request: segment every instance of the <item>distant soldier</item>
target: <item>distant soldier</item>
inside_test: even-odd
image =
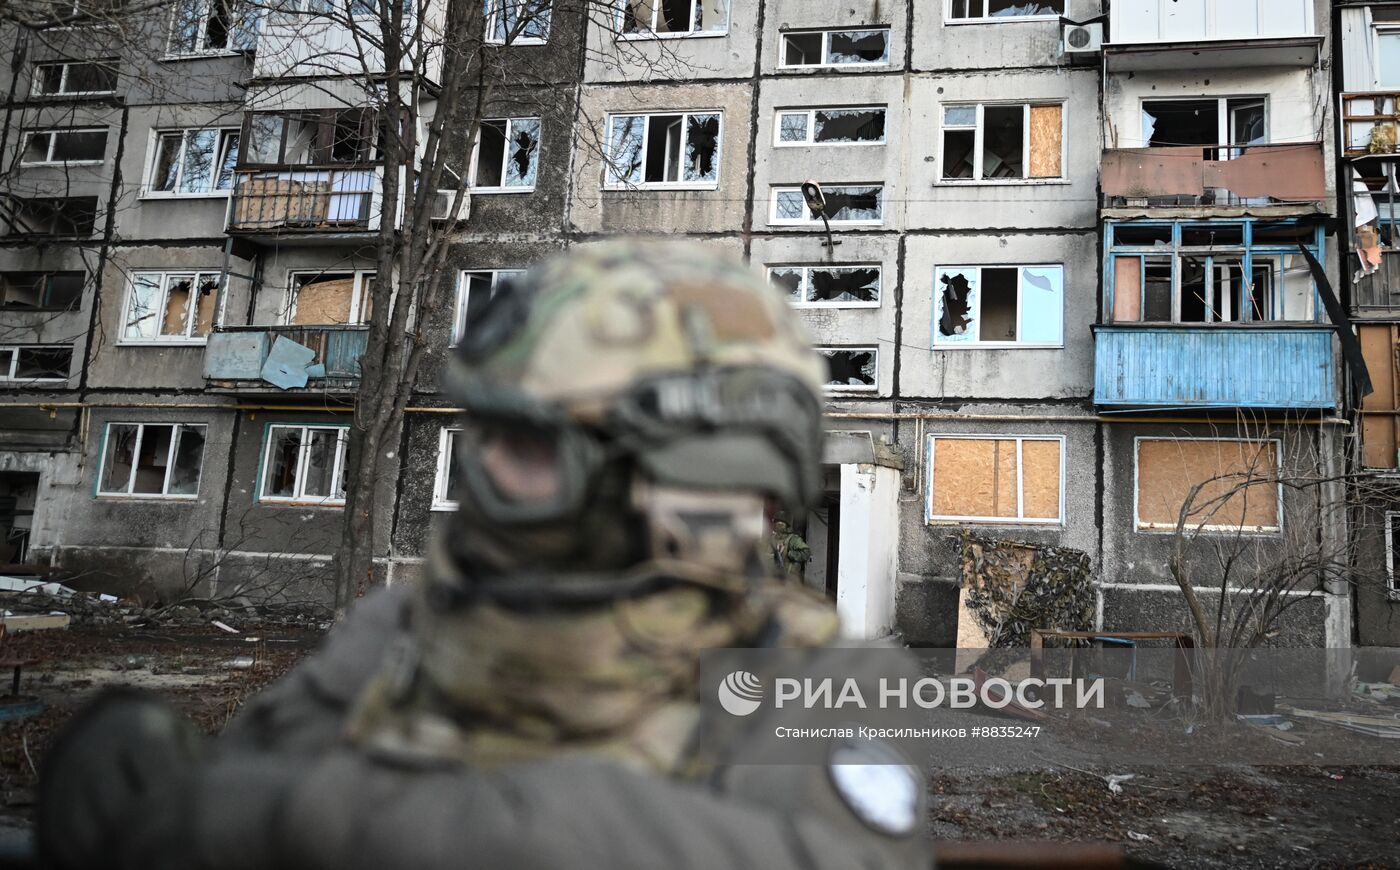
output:
[[[740,266],[716,259],[694,246],[610,242],[543,264],[489,304],[458,346],[446,388],[467,410],[456,459],[462,507],[431,556],[429,578],[417,589],[394,588],[363,602],[320,652],[248,706],[220,740],[206,745],[168,708],[134,696],[114,696],[78,718],[51,753],[40,796],[40,854],[51,867],[212,868],[481,868],[842,870],[928,867],[922,779],[883,748],[863,773],[836,776],[826,765],[753,767],[729,762],[760,723],[703,711],[697,697],[697,654],[717,647],[817,648],[836,639],[836,615],[821,597],[775,579],[764,520],[765,504],[805,510],[820,488],[822,364],[781,295]]]
[[[804,580],[806,564],[811,560],[811,549],[802,536],[791,530],[786,520],[780,517],[775,517],[771,525],[770,546],[775,564],[781,575],[794,579],[800,583]]]

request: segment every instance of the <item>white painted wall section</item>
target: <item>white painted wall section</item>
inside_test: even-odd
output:
[[[844,464],[840,470],[841,521],[840,525],[837,606],[843,636],[849,639],[873,639],[890,633],[894,621],[898,536],[898,516],[899,470],[864,464]]]

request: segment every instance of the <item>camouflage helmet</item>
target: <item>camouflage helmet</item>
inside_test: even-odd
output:
[[[580,556],[601,537],[636,538],[640,526],[627,523],[629,494],[638,480],[699,493],[757,492],[778,509],[799,510],[813,501],[820,486],[821,395],[825,366],[782,294],[740,263],[723,259],[695,243],[617,241],[582,247],[535,267],[497,294],[466,329],[448,370],[445,389],[466,411],[466,430],[501,432],[515,446],[535,443],[557,473],[544,483],[491,468],[489,443],[479,438],[463,437],[457,453],[461,514],[459,552],[494,548],[497,567],[522,547],[540,558],[599,567],[599,559]],[[623,567],[645,557],[634,551],[601,559],[609,567]]]

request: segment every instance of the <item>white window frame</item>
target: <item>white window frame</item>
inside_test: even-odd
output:
[[[954,0],[944,0],[944,25],[955,26],[973,24],[998,24],[1018,22],[1032,22],[1059,21],[1062,16],[1058,14],[1046,14],[1031,16],[995,16],[985,15],[978,17],[955,18],[952,12]],[[1074,0],[1064,0],[1065,6],[1065,12],[1063,17],[1070,17],[1070,11]],[[984,13],[986,8],[986,3],[981,0],[977,1],[983,3]]]
[[[1283,460],[1282,443],[1280,438],[1194,437],[1183,437],[1135,436],[1134,441],[1133,464],[1133,533],[1151,535],[1171,535],[1176,533],[1176,524],[1144,523],[1139,516],[1140,496],[1139,482],[1140,476],[1140,448],[1143,441],[1162,441],[1171,442],[1198,441],[1244,443],[1273,443],[1276,468],[1280,468]],[[1188,525],[1190,529],[1203,533],[1221,533],[1244,536],[1275,537],[1282,533],[1284,517],[1283,486],[1280,480],[1276,485],[1276,508],[1277,526],[1242,526],[1211,524],[1202,526]]]
[[[494,118],[484,119],[479,126],[471,157],[468,177],[471,181],[469,189],[472,193],[493,194],[518,194],[535,192],[542,154],[540,140],[536,144],[536,183],[528,185],[516,185],[478,186],[476,182],[479,156],[482,143],[480,129],[489,123],[505,123],[505,146],[502,157],[501,178],[503,183],[507,176],[506,165],[510,159],[510,144],[516,123],[533,122],[539,126],[540,137],[542,141],[543,126],[541,117],[514,117],[510,118]]]
[[[211,131],[217,134],[214,156],[210,176],[211,185],[217,185],[217,180],[227,154],[231,137],[239,137],[239,148],[242,148],[241,129],[236,127],[192,127],[188,128],[161,128],[151,130],[148,142],[148,154],[143,179],[141,196],[145,199],[171,199],[228,198],[237,184],[236,178],[231,177],[229,187],[221,189],[215,186],[206,191],[184,192],[179,189],[184,178],[185,158],[191,133]],[[156,165],[160,155],[160,143],[163,135],[180,134],[181,142],[177,160],[177,174],[174,191],[154,190]]]
[[[288,271],[286,289],[287,297],[282,325],[295,326],[295,315],[299,296],[297,284],[297,277],[304,276],[324,278],[334,275],[342,276],[353,275],[352,296],[348,322],[344,326],[365,325],[368,321],[364,319],[364,304],[368,299],[366,282],[377,275],[376,270],[356,269],[336,269],[316,270],[297,269]]]
[[[889,118],[888,106],[883,105],[875,106],[825,106],[806,109],[799,108],[779,109],[775,110],[773,130],[773,147],[785,148],[792,147],[881,147],[886,145],[888,140],[888,127],[880,140],[840,142],[815,142],[815,116],[818,112],[833,111],[864,111],[879,112],[884,115],[887,125]],[[807,135],[805,141],[786,141],[781,139],[783,115],[806,115],[806,129]]]
[[[881,357],[878,345],[818,345],[813,348],[824,356],[827,351],[860,353],[858,352],[871,352],[874,363],[874,384],[868,386],[842,385],[824,383],[823,388],[827,394],[869,394],[876,393],[880,390],[881,370]]]
[[[725,115],[722,109],[699,109],[679,111],[657,110],[637,112],[608,113],[605,117],[606,141],[603,164],[603,189],[611,191],[624,190],[717,190],[723,172]],[[613,152],[613,122],[615,118],[641,117],[647,119],[642,134],[642,147],[640,155],[644,176],[648,154],[650,125],[654,117],[679,117],[682,136],[679,151],[681,155],[686,154],[690,117],[703,115],[717,115],[719,128],[716,138],[717,144],[714,160],[715,166],[715,180],[702,182],[680,180],[653,182],[644,181],[632,182],[615,179],[611,163]]]
[[[455,448],[454,442],[457,435],[463,431],[461,427],[444,426],[440,431],[435,478],[431,507],[431,511],[457,511],[459,502],[449,499],[447,494],[451,479]]]
[[[555,11],[551,0],[549,4],[550,14],[545,37],[528,37],[521,34],[508,42],[504,39],[497,38],[497,21],[505,4],[509,3],[518,7],[523,6],[524,0],[487,0],[487,10],[484,23],[485,31],[483,40],[486,44],[500,46],[508,44],[512,46],[547,45],[553,26],[553,18]]]
[[[31,138],[36,135],[49,135],[46,160],[38,161],[28,160],[21,156],[20,166],[29,167],[56,166],[88,166],[104,164],[107,144],[110,137],[110,130],[106,127],[75,127],[71,128],[46,128],[25,131],[20,151],[21,155],[27,154]],[[52,158],[55,144],[55,134],[63,134],[100,133],[104,134],[103,157],[98,159],[78,160],[60,160]]]
[[[332,495],[307,497],[304,492],[307,469],[306,457],[311,448],[310,430],[334,430],[337,435],[331,478],[333,491],[337,488],[336,481],[343,488],[349,436],[349,426],[345,424],[318,424],[270,423],[265,428],[262,461],[259,468],[258,493],[258,502],[279,505],[318,506],[337,507],[345,505],[345,500]],[[275,441],[274,432],[280,429],[300,429],[302,433],[298,449],[292,496],[269,495],[266,491],[266,478],[272,467],[272,451]]]
[[[1065,269],[1062,263],[983,263],[974,265],[946,265],[936,264],[933,269],[933,324],[932,342],[934,351],[982,349],[1062,349],[1065,345]],[[1054,343],[1011,341],[983,341],[980,337],[982,293],[982,272],[986,269],[1015,269],[1017,273],[1017,294],[1016,298],[1018,327],[1024,292],[1024,269],[1058,269],[1060,273],[1060,340]],[[938,298],[943,290],[938,278],[939,273],[945,271],[968,271],[976,269],[978,274],[977,310],[973,322],[978,331],[978,339],[966,341],[939,341],[938,326]]]
[[[115,343],[119,346],[182,346],[192,344],[201,345],[207,343],[207,336],[194,335],[194,327],[198,320],[198,302],[195,297],[200,285],[200,279],[205,276],[221,277],[221,272],[216,269],[192,270],[162,270],[134,269],[129,271],[121,313],[120,332]],[[183,336],[158,334],[152,338],[128,337],[126,328],[128,323],[138,276],[160,276],[160,303],[155,310],[162,316],[166,309],[170,287],[174,279],[192,278],[192,295]],[[216,291],[221,298],[216,301],[211,331],[219,324],[222,301],[222,284],[216,283]]]
[[[1400,578],[1397,578],[1393,540],[1393,532],[1396,524],[1400,519],[1400,511],[1386,511],[1385,516],[1384,528],[1385,540],[1387,579],[1387,595],[1393,601],[1400,601]]]
[[[173,494],[169,492],[179,441],[180,429],[187,428],[202,430],[205,439],[204,446],[208,446],[208,426],[201,423],[164,423],[117,420],[105,423],[94,492],[96,496],[104,498],[137,499],[150,499],[192,501],[198,499],[202,479],[204,448],[201,448],[199,476],[196,481],[195,492],[188,494]],[[168,427],[172,429],[161,493],[136,493],[132,491],[146,427]],[[124,491],[111,491],[102,489],[108,455],[108,447],[113,426],[137,426],[137,435],[132,451],[133,462]]]
[[[683,32],[672,32],[660,33],[655,30],[655,24],[661,10],[659,2],[653,11],[651,26],[648,30],[628,32],[624,31],[624,21],[628,11],[625,4],[619,11],[616,23],[617,39],[625,40],[683,39],[727,36],[730,29],[734,0],[725,0],[726,8],[723,28],[719,30],[690,30]],[[688,21],[693,24],[695,5],[704,0],[691,0],[691,13]]]
[[[1063,100],[1024,100],[969,102],[953,101],[940,103],[938,108],[937,165],[935,184],[971,186],[1032,185],[1062,185],[1070,183],[1066,167],[1069,135],[1067,103]],[[989,107],[1004,107],[1022,106],[1023,112],[1022,166],[1027,175],[1020,178],[982,178],[985,128],[984,110]],[[1030,111],[1033,106],[1060,106],[1061,124],[1060,151],[1060,175],[1056,177],[1030,177]],[[964,131],[974,129],[974,154],[973,177],[962,179],[944,177],[944,134],[949,131]],[[975,127],[967,125],[950,125],[945,124],[946,108],[976,107]]]
[[[38,62],[33,65],[31,72],[31,81],[30,96],[37,98],[51,98],[111,95],[116,93],[116,84],[111,90],[93,91],[70,91],[66,89],[71,67],[82,65],[100,66],[107,65],[104,60],[68,60],[64,61]],[[40,73],[41,68],[61,66],[60,81],[60,90],[50,93],[44,92],[41,88],[42,77]],[[115,64],[109,64],[116,74]]]
[[[827,29],[812,29],[798,28],[780,31],[778,35],[777,58],[777,69],[784,70],[817,69],[823,68],[862,69],[889,67],[893,48],[892,29],[890,25],[874,25],[866,27],[847,27]],[[831,62],[827,60],[831,53],[831,35],[838,33],[869,32],[882,31],[887,34],[886,45],[886,59],[882,61],[864,62]],[[805,35],[815,33],[822,34],[822,62],[818,63],[790,64],[786,62],[786,38],[790,35]]]
[[[794,300],[789,296],[790,305],[797,308],[878,309],[883,303],[885,286],[883,265],[878,263],[851,263],[843,262],[820,264],[772,264],[767,267],[767,276],[770,283],[774,283],[774,273],[779,270],[801,270],[802,294],[801,298]],[[864,270],[873,268],[878,274],[879,288],[876,301],[869,302],[812,301],[806,298],[810,284],[812,271]]]
[[[965,524],[983,526],[1035,526],[1064,527],[1066,511],[1065,497],[1066,475],[1066,438],[1062,435],[989,434],[979,433],[938,432],[927,435],[925,454],[927,470],[925,500],[925,524],[930,525]],[[1017,517],[983,517],[934,514],[935,465],[937,439],[951,440],[1016,441],[1016,461]],[[1024,465],[1023,446],[1026,441],[1057,442],[1059,449],[1059,495],[1057,511],[1058,516],[1054,518],[1029,518],[1024,516]]]
[[[1400,37],[1400,23],[1390,22],[1374,23],[1371,28],[1370,40],[1372,44],[1372,55],[1375,59],[1373,70],[1372,89],[1381,90],[1392,87],[1400,87],[1400,82],[1395,86],[1389,86],[1381,83],[1381,36],[1393,36]]]
[[[68,381],[71,375],[66,375],[59,377],[18,377],[17,372],[19,361],[19,351],[25,349],[34,349],[67,348],[69,352],[69,369],[71,373],[73,349],[71,345],[59,344],[46,344],[20,343],[0,345],[0,360],[4,360],[8,354],[8,363],[0,363],[0,383],[15,384],[62,383]]]
[[[211,6],[220,0],[194,0],[200,4],[198,47],[190,51],[172,50],[180,8],[179,0],[171,4],[162,56],[169,59],[194,58],[228,56],[240,54],[247,49],[238,47],[235,36],[240,26],[240,15],[248,15],[251,7],[237,0],[230,0],[232,5],[227,36],[229,45],[210,48],[205,45],[208,38],[208,26],[210,19]],[[297,8],[307,6],[304,2],[288,4]],[[276,9],[275,4],[260,8],[270,11]],[[291,11],[288,9],[277,9],[277,11]]]
[[[525,273],[525,269],[465,269],[459,271],[454,309],[452,331],[450,345],[454,347],[458,344],[465,330],[469,291],[469,276],[475,274],[489,274],[491,295],[493,299],[503,279],[509,279]]]
[[[778,185],[771,189],[768,224],[775,226],[824,226],[821,218],[812,216],[804,201],[803,218],[779,218],[777,209],[779,194],[786,192],[797,192],[800,196],[802,188],[798,185]],[[877,188],[881,191],[880,195],[881,217],[877,219],[840,220],[830,219],[830,225],[834,227],[884,226],[887,186],[883,183],[873,183],[841,182],[843,183],[824,186],[824,190],[855,188]]]

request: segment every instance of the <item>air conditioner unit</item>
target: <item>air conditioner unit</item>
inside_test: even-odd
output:
[[[436,190],[431,216],[432,221],[443,222],[451,220],[461,222],[467,221],[470,217],[471,205],[471,197],[469,192],[461,192],[461,202],[455,215],[450,213],[452,206],[458,195],[458,191],[451,189]]]
[[[1062,48],[1065,54],[1088,54],[1102,51],[1104,39],[1104,29],[1102,21],[1085,24],[1066,24],[1063,28]]]

